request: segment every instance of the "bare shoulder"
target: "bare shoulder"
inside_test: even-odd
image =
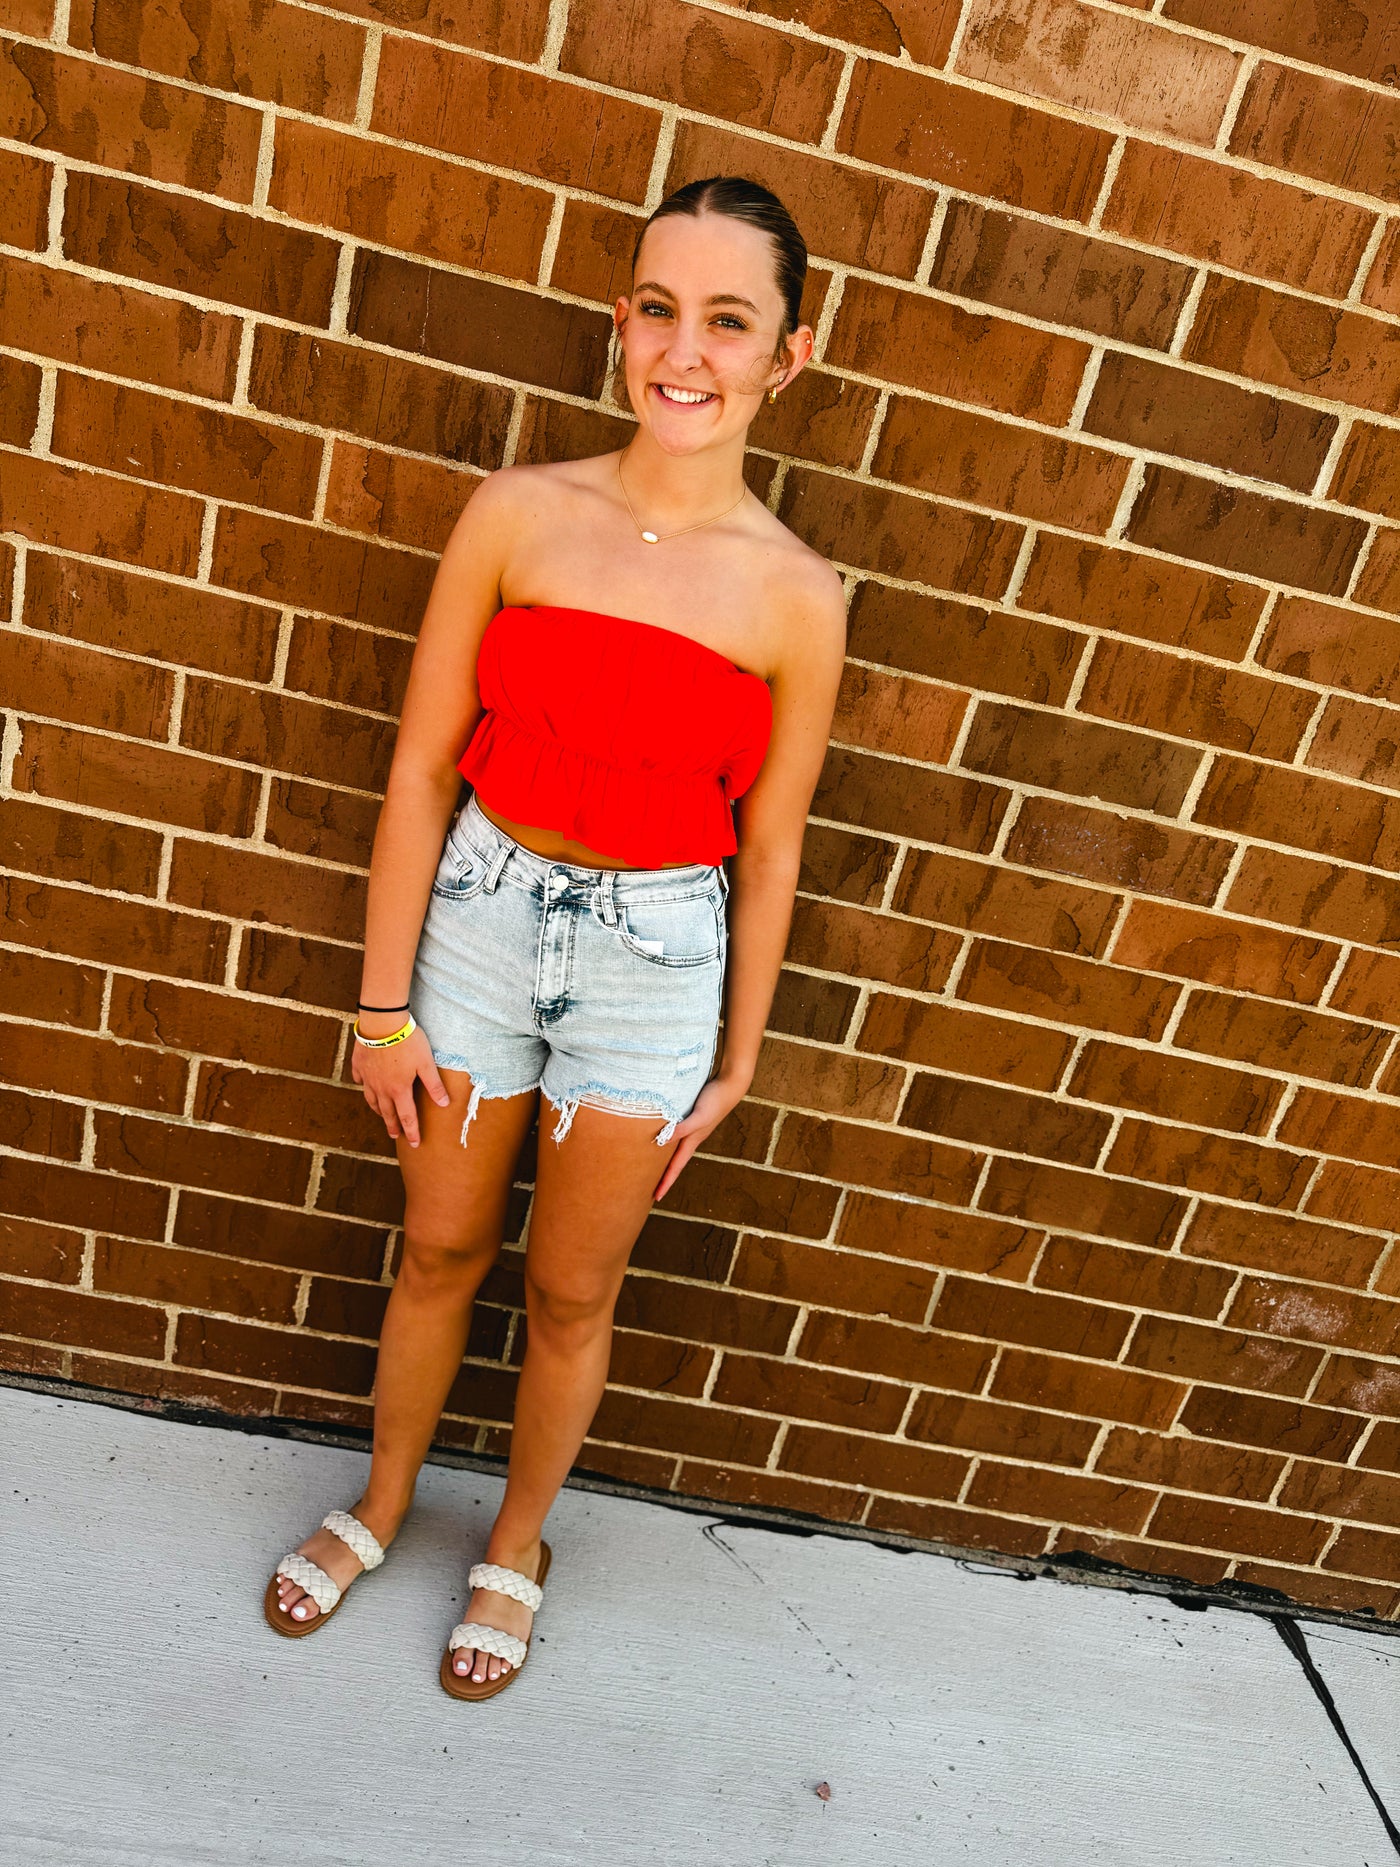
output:
[[[765,588],[768,610],[777,622],[781,667],[777,672],[790,674],[813,662],[828,675],[833,667],[838,670],[845,656],[847,629],[846,596],[842,578],[830,562],[795,536],[788,528],[774,519],[774,537],[766,542]]]

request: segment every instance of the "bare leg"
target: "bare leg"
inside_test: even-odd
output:
[[[664,1120],[624,1116],[581,1105],[567,1137],[557,1149],[551,1139],[553,1112],[547,1105],[541,1110],[541,1143],[525,1266],[527,1345],[516,1401],[506,1492],[484,1558],[532,1577],[537,1573],[543,1522],[581,1446],[604,1391],[611,1349],[613,1312],[631,1249],[651,1207],[651,1197],[674,1148],[655,1145]],[[496,1590],[475,1590],[464,1617],[526,1637],[532,1618],[529,1608]],[[463,1648],[454,1655],[454,1670],[477,1679],[498,1677],[505,1664],[494,1656]]]
[[[500,1251],[512,1172],[539,1097],[536,1092],[480,1102],[464,1149],[459,1136],[472,1085],[465,1071],[441,1071],[451,1101],[445,1110],[420,1092],[418,1103],[422,1140],[416,1150],[399,1141],[398,1152],[407,1192],[403,1256],[382,1327],[376,1371],[373,1454],[368,1485],[352,1511],[387,1548],[411,1504],[417,1476],[464,1354],[476,1293]],[[330,1531],[317,1530],[299,1548],[343,1587],[362,1571],[357,1557]],[[282,1604],[298,1621],[318,1613],[315,1602],[284,1576],[278,1586]]]

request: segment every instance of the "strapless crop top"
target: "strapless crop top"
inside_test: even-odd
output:
[[[483,712],[457,767],[486,804],[517,823],[555,829],[593,850],[639,867],[718,862],[737,848],[731,805],[755,780],[768,750],[773,708],[767,683],[707,646],[665,627],[564,606],[502,607],[482,636],[476,673]]]

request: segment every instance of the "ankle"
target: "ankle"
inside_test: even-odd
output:
[[[536,1531],[531,1537],[524,1533],[498,1528],[494,1528],[488,1542],[485,1560],[496,1565],[513,1569],[528,1576],[533,1575],[541,1553],[542,1532]]]
[[[352,1514],[373,1533],[382,1546],[387,1547],[397,1533],[411,1506],[411,1496],[406,1500],[397,1497],[381,1498],[368,1492],[354,1505]]]

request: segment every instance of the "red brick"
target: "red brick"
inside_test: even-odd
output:
[[[1098,629],[1116,631],[1220,659],[1238,660],[1246,653],[1263,607],[1266,592],[1256,586],[1220,577],[1193,567],[1169,563],[1141,553],[1091,544],[1050,533],[1040,533],[1017,602],[1020,608],[1041,612]]]
[[[837,1244],[860,1252],[878,1252],[892,1257],[1016,1281],[1025,1281],[1043,1240],[1040,1233],[967,1212],[952,1211],[852,1189],[844,1205],[836,1240]]]
[[[142,1304],[111,1300],[98,1295],[48,1286],[0,1280],[0,1331],[41,1341],[49,1340],[71,1346],[158,1357],[162,1354],[166,1331],[166,1314],[162,1309]]]
[[[1167,1250],[1186,1210],[1186,1201],[1171,1193],[1056,1166],[995,1158],[978,1202],[983,1210],[1040,1224]]]
[[[240,989],[252,993],[291,999],[344,1012],[356,1003],[361,966],[359,958],[351,947],[284,935],[255,925],[248,928],[241,947],[237,982]]]
[[[666,1197],[671,1203],[666,1210],[724,1224],[747,1225],[808,1238],[826,1237],[838,1202],[838,1189],[787,1173],[741,1163],[707,1159],[693,1162]],[[803,1117],[790,1117],[787,1125],[803,1130]],[[807,1123],[809,1129],[830,1131],[832,1124]],[[818,1170],[804,1166],[804,1174]]]
[[[867,1432],[891,1433],[904,1413],[910,1390],[891,1382],[788,1362],[726,1353],[710,1395],[716,1404],[748,1408],[787,1417],[854,1427]]]
[[[1228,842],[1143,818],[1118,816],[1074,801],[1032,796],[1025,799],[1006,843],[1006,860],[1032,868],[1079,876],[1085,880],[1140,893],[1160,895],[1204,906],[1213,902],[1234,850]],[[1099,653],[1106,654],[1112,645],[1106,643]]]
[[[38,365],[7,356],[0,359],[0,441],[19,448],[27,448],[36,428],[39,407],[41,374]]]
[[[1233,998],[1225,994],[1196,993],[1172,1040],[1175,1046],[1295,1075],[1315,1078],[1351,1087],[1366,1087],[1370,1082],[1391,1044],[1392,1032],[1306,1011]]]
[[[67,800],[93,811],[114,811],[219,834],[247,837],[253,829],[260,786],[255,774],[175,754],[158,747],[26,722],[12,777],[15,789]]]
[[[1265,1132],[1281,1097],[1284,1086],[1272,1078],[1247,1074],[1095,1039],[1085,1046],[1066,1090],[1068,1095],[1118,1108],[1127,1108],[1227,1131],[1258,1135]]]
[[[152,830],[107,822],[86,813],[71,812],[12,797],[0,803],[0,860],[11,870],[60,881],[76,881],[94,887],[150,896],[157,892],[161,861],[161,838]]]
[[[111,557],[154,570],[193,576],[198,564],[202,505],[192,497],[26,455],[9,453],[0,494],[0,528],[39,543],[94,556]]]
[[[993,1509],[1020,1511],[1058,1523],[1064,1521],[1096,1527],[1141,1530],[1155,1501],[1152,1490],[1070,1473],[1052,1473],[1033,1467],[1001,1465],[986,1459],[980,1464],[965,1495],[967,1503]]]
[[[1393,613],[1400,613],[1400,530],[1381,529],[1376,532],[1372,546],[1355,586],[1356,602]]]
[[[1059,425],[1069,417],[1090,351],[1087,344],[986,315],[973,313],[940,300],[869,280],[850,279],[846,286],[826,350],[827,361],[919,390],[1013,414],[1032,415],[1048,425]]]
[[[354,114],[365,39],[363,30],[333,16],[318,13],[313,24],[299,6],[256,0],[212,0],[192,19],[179,15],[178,22],[155,0],[79,0],[72,10],[69,42],[107,62],[137,66],[212,88],[260,98],[313,114],[349,119]],[[343,10],[376,17],[369,6],[348,0]],[[530,10],[517,7],[511,16]]]
[[[1327,942],[1303,939],[1265,927],[1163,903],[1135,902],[1130,908],[1114,950],[1114,963],[1194,979],[1232,989],[1306,1003],[1319,1001],[1340,950]]]
[[[848,618],[848,654],[855,659],[876,662],[969,687],[1049,704],[1060,704],[1068,693],[1084,641],[1075,633],[1026,618],[973,608],[957,601],[872,582],[862,582],[857,588]]]
[[[52,1283],[76,1284],[81,1273],[85,1247],[81,1233],[21,1218],[0,1218],[0,1270],[5,1276],[35,1278]]]
[[[825,155],[738,135],[719,125],[680,119],[664,186],[668,192],[694,177],[715,174],[742,174],[778,192],[801,228],[811,254],[883,274],[911,279],[918,266],[933,203],[928,191],[888,175],[844,165]],[[615,288],[583,294],[608,299],[628,290],[635,225],[618,258],[625,256],[625,269],[616,278]],[[591,203],[569,202],[560,246],[578,221],[599,212]],[[848,38],[858,22],[842,7],[843,30],[834,36]],[[907,9],[913,19],[924,9],[917,6]],[[875,18],[875,8],[863,17]]]
[[[1340,1517],[1387,1525],[1400,1524],[1400,1480],[1384,1473],[1340,1468],[1335,1465],[1307,1463],[1300,1459],[1293,1467],[1278,1500],[1283,1508],[1305,1511],[1317,1517]]]
[[[911,990],[930,992],[940,990],[961,947],[956,939],[915,922],[803,896],[796,901],[787,956],[790,962],[819,966],[829,972],[849,974],[858,979],[878,981]]]
[[[1166,815],[1177,814],[1202,756],[1196,749],[1057,714],[983,700],[978,707],[960,759],[971,770],[1017,782],[1088,796]]]
[[[1400,924],[1400,880],[1269,850],[1249,849],[1227,902],[1242,912],[1297,925],[1350,940],[1379,945],[1391,943]]]
[[[886,64],[857,62],[837,139],[838,150],[879,167],[903,171],[1054,217],[1086,221],[1092,212],[1111,148],[1107,132],[921,73]]]
[[[948,206],[931,275],[932,286],[958,296],[1147,347],[1167,348],[1193,275],[1188,266],[1074,231],[987,208],[979,203],[952,198]]]
[[[843,60],[840,51],[809,39],[793,38],[733,17],[669,0],[634,0],[624,16],[597,0],[574,0],[560,57],[561,69],[614,88],[644,93],[800,142],[819,140],[838,89]]]
[[[1370,1415],[1400,1417],[1400,1367],[1344,1354],[1334,1354],[1328,1356],[1312,1392],[1313,1403],[1325,1406],[1346,1408]]]
[[[182,838],[176,841],[168,887],[168,899],[209,914],[256,920],[314,935],[343,936],[346,926],[363,924],[365,885],[364,876],[297,861],[271,851],[247,850]]]
[[[1396,1140],[1400,1137],[1400,1110],[1381,1102],[1361,1099],[1307,1086],[1299,1089],[1284,1118],[1279,1132],[1282,1139],[1326,1153],[1381,1166],[1392,1166],[1397,1158]]]
[[[0,1090],[0,1117],[13,1146],[25,1152],[73,1163],[78,1162],[84,1150],[84,1110],[82,1104],[52,1096],[37,1096],[26,1090]]]
[[[54,166],[19,150],[0,150],[0,237],[5,243],[33,251],[40,251],[47,243],[48,202]]]
[[[256,512],[222,507],[216,522],[211,578],[218,584],[283,605],[303,605],[356,621],[392,628],[423,612],[435,567],[418,555],[374,542],[363,541]]]
[[[1400,170],[1395,161],[1400,139],[1400,103],[1370,91],[1266,60],[1255,69],[1230,138],[1230,150],[1257,161],[1317,178],[1354,192],[1368,193],[1390,202],[1400,198]]]
[[[215,1131],[194,1125],[163,1122],[145,1117],[98,1112],[96,1165],[99,1171],[235,1193],[256,1184],[264,1198],[283,1203],[300,1203],[309,1182],[312,1156],[307,1150]],[[130,1231],[130,1226],[110,1221],[103,1229]]]
[[[322,327],[328,323],[339,249],[329,238],[205,202],[105,176],[72,171],[64,197],[64,254],[80,263],[191,294]]]
[[[1265,666],[1292,677],[1379,698],[1400,699],[1400,624],[1308,598],[1284,596],[1272,616],[1257,658]]]
[[[1400,866],[1400,823],[1388,797],[1324,778],[1221,756],[1213,766],[1196,809],[1196,821],[1337,857],[1345,861],[1389,868]],[[1346,758],[1345,741],[1337,747],[1336,757]]]
[[[914,1328],[874,1318],[816,1310],[809,1314],[796,1351],[799,1359],[950,1389],[971,1392],[981,1387],[996,1352],[989,1343],[940,1333],[924,1327]]]
[[[1019,940],[1058,951],[1102,954],[1122,904],[1119,897],[961,859],[943,852],[913,851],[906,860],[895,892],[896,911],[985,934],[1014,936]]]
[[[1307,1390],[1322,1358],[1322,1350],[1188,1320],[1143,1316],[1123,1358],[1131,1365],[1183,1380],[1212,1382],[1235,1387],[1300,1397]]]
[[[182,1366],[261,1379],[280,1386],[324,1388],[338,1394],[370,1394],[376,1354],[369,1346],[311,1334],[299,1329],[273,1329],[252,1323],[188,1313],[179,1316],[174,1360]]]
[[[944,1504],[925,1505],[873,1495],[863,1521],[872,1529],[883,1529],[918,1537],[946,1546],[950,1553],[987,1547],[999,1555],[1016,1554],[1031,1556],[1040,1554],[1045,1548],[1048,1533],[1045,1525],[1026,1523],[1007,1516],[967,1510]]]
[[[207,496],[263,506],[309,518],[312,512],[322,451],[321,439],[82,375],[62,371],[58,379],[52,445],[53,453],[113,472],[170,485]]]
[[[246,204],[253,198],[262,115],[258,112],[207,94],[160,83],[108,63],[71,57],[47,47],[9,43],[0,52],[0,135],[104,168],[123,170],[186,189]]]
[[[1199,478],[1172,467],[1150,464],[1126,533],[1132,542],[1197,560],[1249,576],[1276,576],[1284,566],[1289,584],[1335,597],[1344,591],[1366,536],[1365,521]]]
[[[370,130],[397,140],[443,150],[489,166],[528,171],[554,183],[641,204],[661,119],[658,110],[540,74],[470,57],[392,33],[384,41],[378,71]],[[548,134],[527,134],[525,125],[548,126]]]
[[[970,696],[923,680],[900,677],[849,664],[844,668],[831,735],[838,742],[922,762],[945,763],[952,749]]]
[[[244,680],[267,681],[273,673],[278,637],[278,618],[275,610],[186,584],[177,584],[117,568],[31,550],[27,557],[24,620],[27,626],[136,656],[202,668]],[[148,678],[164,682],[167,676],[152,674]]]
[[[899,1442],[863,1436],[857,1439],[811,1425],[798,1425],[787,1432],[779,1457],[781,1469],[811,1476],[848,1479],[853,1466],[860,1472],[861,1490],[886,1490],[913,1496],[953,1498],[958,1494],[971,1462],[964,1456]]]
[[[178,1199],[172,1242],[196,1252],[307,1271],[370,1279],[378,1278],[384,1261],[386,1233],[384,1227],[247,1202],[214,1194],[181,1189]]]
[[[191,678],[187,685],[181,729],[182,742],[200,752],[373,790],[386,776],[392,736],[386,723],[363,715],[266,690],[252,691],[221,682]]]
[[[686,1496],[715,1499],[730,1506],[747,1504],[779,1508],[790,1512],[837,1521],[856,1521],[865,1502],[865,1494],[852,1487],[809,1482],[784,1475],[710,1464],[694,1459],[683,1459],[675,1487]],[[666,1476],[675,1461],[666,1458]]]
[[[1203,1204],[1198,1208],[1180,1248],[1184,1253],[1317,1282],[1365,1287],[1383,1251],[1382,1238],[1319,1224],[1312,1220]]]
[[[1110,524],[1129,469],[1125,458],[1059,435],[1046,435],[969,411],[922,402],[900,395],[893,396],[881,433],[872,469],[876,476],[970,503],[1082,531],[1104,532]]]
[[[1400,229],[1392,220],[1383,236],[1375,258],[1369,270],[1361,295],[1362,303],[1379,310],[1393,314],[1400,310]]]
[[[618,1317],[620,1326],[728,1348],[745,1349],[771,1355],[782,1355],[798,1314],[794,1303],[762,1300],[741,1290],[705,1288],[679,1284],[658,1278],[631,1276],[625,1281],[619,1298]]]
[[[900,1124],[982,1146],[1063,1161],[1083,1168],[1094,1166],[1111,1126],[1111,1118],[1056,1102],[989,1085],[917,1073],[900,1114]]]
[[[1400,1537],[1344,1525],[1323,1559],[1329,1569],[1387,1573],[1392,1568],[1400,1552]]]
[[[1089,1421],[1072,1421],[1036,1411],[963,1396],[924,1392],[918,1397],[905,1428],[907,1436],[916,1441],[1070,1467],[1082,1466],[1098,1431]]]
[[[1377,705],[1334,697],[1328,701],[1307,756],[1308,765],[1393,789],[1400,757],[1400,712]]]
[[[268,205],[312,227],[335,228],[360,238],[499,276],[533,280],[537,274],[553,201],[547,191],[414,151],[289,118],[278,120]]]
[[[991,600],[1006,588],[1019,550],[1022,529],[1007,522],[939,505],[930,501],[799,467],[788,472],[778,514],[809,546],[837,562]]]
[[[1067,1036],[1029,1025],[975,1013],[953,1006],[874,992],[856,1043],[858,1049],[895,1056],[904,1061],[1004,1081],[1025,1088],[1047,1090],[1056,1085],[1073,1045]]]
[[[1102,217],[1105,230],[1319,294],[1344,297],[1375,224],[1375,216],[1357,207],[1203,157],[1129,141]]]
[[[263,1005],[232,994],[199,991],[171,982],[118,975],[114,980],[107,1021],[115,1036],[166,1045],[176,1050],[288,1068],[309,1076],[327,1076],[333,1070],[343,1029],[338,1020],[310,1015],[295,1009]]]
[[[1218,1494],[1262,1503],[1268,1499],[1287,1461],[1282,1457],[1225,1445],[1203,1444],[1188,1438],[1118,1429],[1108,1435],[1095,1461],[1095,1472],[1168,1489]],[[1277,1405],[1295,1414],[1300,1410],[1285,1404],[1233,1395],[1228,1398],[1246,1405]]]
[[[410,670],[413,642],[402,637],[299,615],[294,619],[284,681],[286,688],[359,709],[397,715],[401,707]]]
[[[752,1094],[767,1102],[850,1116],[854,1119],[881,1122],[891,1120],[904,1086],[904,1070],[805,1043],[790,1043],[770,1034],[764,1041],[753,1079]]]
[[[677,1453],[697,1454],[743,1465],[764,1465],[778,1431],[777,1421],[695,1402],[666,1400],[660,1396],[606,1391],[591,1430],[595,1438],[615,1439],[625,1445],[646,1444]]]
[[[786,1115],[773,1156],[775,1167],[860,1186],[958,1205],[969,1201],[981,1167],[981,1158],[967,1149],[944,1146],[910,1134],[792,1113]]]
[[[259,326],[255,337],[248,392],[252,405],[318,427],[340,429],[371,442],[493,469],[501,464],[513,403],[511,392],[498,385],[478,382],[435,368],[311,334]]]
[[[144,970],[209,982],[222,976],[228,953],[228,930],[201,918],[180,914],[152,903],[106,898],[96,905],[90,892],[0,878],[0,924],[7,940],[23,945],[34,945],[111,965],[139,966]]]
[[[1339,459],[1329,492],[1330,498],[1388,516],[1400,511],[1400,437],[1393,431],[1368,422],[1357,421],[1350,432]],[[1356,616],[1353,626],[1364,627],[1372,619]],[[1355,687],[1357,682],[1348,681],[1340,684]]]
[[[1283,388],[1386,414],[1400,413],[1400,327],[1357,311],[1300,298],[1248,281],[1212,276],[1204,291],[1184,354],[1186,359]]]
[[[168,1188],[119,1180],[104,1171],[94,1172],[54,1161],[0,1155],[0,1210],[28,1218],[41,1211],[48,1222],[83,1229],[118,1229],[128,1235],[156,1238],[163,1237],[169,1205]]]
[[[1395,1025],[1400,1024],[1400,955],[1357,951],[1351,954],[1329,996],[1329,1009],[1374,1022]]]
[[[1009,801],[1010,792],[997,785],[979,783],[961,775],[834,746],[830,747],[811,807],[813,814],[896,836],[915,836],[921,841],[983,852],[991,846]]]
[[[416,548],[440,553],[477,484],[478,476],[471,470],[379,452],[355,443],[336,441],[334,445],[325,501],[325,518],[332,524]]]
[[[1257,1395],[1242,1395],[1225,1390],[1196,1387],[1182,1411],[1179,1423],[1194,1434],[1343,1463],[1366,1424],[1354,1416]]]
[[[23,693],[28,711],[132,737],[163,738],[167,730],[173,693],[173,678],[167,670],[18,631],[5,631],[0,640],[0,682],[10,694]]]
[[[1330,67],[1366,79],[1389,83],[1398,52],[1395,22],[1383,7],[1368,14],[1352,7],[1340,14],[1313,4],[1298,6],[1290,0],[1167,0],[1162,12],[1170,19],[1292,56],[1301,62]]]
[[[767,1022],[769,1032],[779,1031],[815,1042],[843,1044],[860,994],[859,986],[821,978],[786,967],[781,971]],[[760,1143],[750,1122],[762,1118],[756,1110],[751,1118],[746,1108],[743,1146],[732,1147],[715,1142],[715,1151],[725,1153],[737,1152],[747,1158],[762,1159],[766,1153],[766,1140]]]
[[[1054,956],[1000,942],[980,941],[974,945],[958,983],[958,996],[978,1005],[1022,1013],[1072,1027],[1111,1031],[1119,1035],[1157,1040],[1165,1028],[1181,989],[1177,986],[1058,954]]]
[[[1309,1213],[1325,1219],[1383,1230],[1389,1229],[1400,1193],[1400,1175],[1352,1163],[1326,1161],[1307,1199]],[[1392,1281],[1383,1271],[1381,1280],[1388,1285]]]
[[[742,1241],[728,1281],[737,1288],[827,1309],[861,1312],[904,1322],[921,1322],[927,1312],[934,1284],[931,1272],[886,1259],[855,1255],[849,1242],[843,1251],[785,1240],[749,1238]]]
[[[1101,1243],[1059,1236],[1051,1239],[1036,1267],[1034,1285],[1095,1300],[1213,1319],[1219,1312],[1235,1280],[1233,1272],[1184,1262],[1174,1255],[1127,1250]]]
[[[106,979],[98,967],[78,965],[36,953],[10,950],[0,971],[0,1012],[95,1030],[102,1020],[102,1004]]]
[[[379,813],[379,803],[372,798],[279,777],[271,784],[264,835],[268,843],[291,852],[360,867],[372,843]]]
[[[1070,1359],[1009,1346],[1001,1352],[988,1393],[1055,1411],[1136,1425],[1169,1427],[1187,1390],[1184,1385],[1131,1369]]]
[[[97,1240],[93,1268],[93,1290],[181,1306],[187,1309],[207,1309],[271,1322],[292,1323],[300,1279],[291,1272],[278,1272],[263,1266],[251,1267],[208,1255],[159,1245],[102,1237]]]
[[[1197,739],[1284,762],[1293,759],[1319,698],[1304,687],[1292,687],[1232,668],[1219,668],[1179,655],[1163,655],[1133,642],[1104,641],[1092,659],[1078,705],[1082,712],[1186,739]]]
[[[1107,1172],[1188,1189],[1193,1192],[1271,1206],[1296,1207],[1304,1195],[1316,1163],[1313,1159],[1254,1142],[1132,1118],[1125,1120],[1103,1169]]]
[[[4,1080],[38,1090],[174,1114],[183,1106],[187,1067],[184,1060],[152,1047],[117,1042],[109,1038],[30,1025],[12,1024],[0,1027],[0,1053]]]
[[[1286,1515],[1279,1510],[1169,1495],[1162,1496],[1147,1526],[1153,1535],[1168,1541],[1217,1547],[1223,1550],[1308,1563],[1317,1559],[1331,1532],[1331,1525]]]

